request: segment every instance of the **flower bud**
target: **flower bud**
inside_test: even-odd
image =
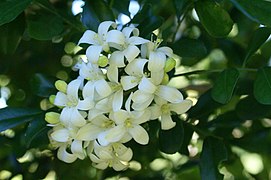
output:
[[[174,67],[175,69],[176,63],[175,59],[172,58],[168,58],[165,65],[164,70],[166,72],[168,72],[171,71]]]
[[[100,56],[98,60],[98,64],[100,67],[104,67],[107,66],[108,62],[108,58],[105,56]]]
[[[74,50],[76,46],[76,44],[72,42],[69,42],[65,44],[64,51],[68,54],[73,54],[74,52]]]
[[[65,55],[61,57],[61,64],[65,67],[71,67],[73,64],[73,58],[69,55]]]
[[[49,98],[49,102],[52,104],[54,104],[54,103],[56,96],[55,95],[51,95]]]
[[[53,124],[54,124],[58,123],[60,118],[60,114],[55,112],[49,112],[45,114],[45,119],[48,123]]]
[[[60,91],[61,92],[66,93],[67,87],[67,83],[66,82],[61,80],[57,80],[55,83],[55,85],[56,89]]]
[[[167,73],[165,73],[162,81],[161,84],[165,85],[168,84],[169,80],[169,77]]]
[[[10,81],[9,77],[5,75],[0,75],[0,86],[3,87],[8,85]]]

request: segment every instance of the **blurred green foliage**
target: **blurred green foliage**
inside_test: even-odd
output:
[[[0,110],[0,179],[10,179],[21,174],[24,179],[55,179],[99,179],[128,177],[130,179],[201,179],[207,180],[223,179],[271,179],[271,78],[270,61],[271,55],[270,26],[271,2],[263,0],[233,0],[229,1],[221,0],[138,0],[139,12],[131,17],[129,10],[130,0],[85,0],[82,13],[74,16],[71,11],[73,0],[1,0],[0,7],[0,75],[7,75],[11,81],[7,86],[11,91],[11,96],[7,103],[8,107]],[[188,112],[186,117],[173,117],[177,124],[176,128],[166,131],[160,130],[159,123],[151,121],[144,126],[150,133],[150,143],[145,146],[139,145],[134,142],[128,142],[134,152],[132,168],[122,172],[114,172],[111,168],[103,171],[92,168],[90,160],[78,161],[72,164],[66,164],[56,159],[55,153],[48,145],[47,133],[50,128],[46,127],[44,116],[47,109],[52,108],[47,99],[50,95],[55,93],[54,84],[55,79],[70,80],[74,75],[69,66],[77,57],[73,51],[64,50],[65,44],[72,42],[76,44],[83,33],[86,29],[96,30],[101,21],[116,19],[122,27],[134,24],[140,31],[141,36],[147,38],[159,38],[164,39],[162,43],[171,47],[176,55],[180,56],[181,62],[171,76],[172,80],[191,98],[198,102]],[[123,25],[119,19],[121,13],[130,16],[130,23]],[[64,53],[68,54],[63,58]]]

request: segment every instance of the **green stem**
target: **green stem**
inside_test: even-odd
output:
[[[84,30],[83,30],[77,26],[68,19],[59,14],[55,9],[48,8],[47,6],[39,2],[35,1],[34,2],[34,3],[45,10],[46,10],[51,13],[52,13],[63,20],[63,21],[69,25],[73,28],[80,32],[84,32]]]
[[[203,74],[214,73],[218,73],[223,71],[225,69],[216,69],[214,70],[197,70],[183,73],[179,74],[176,74],[172,77],[186,76],[198,74]],[[258,70],[259,69],[249,68],[237,68],[238,71],[254,72],[257,72]]]

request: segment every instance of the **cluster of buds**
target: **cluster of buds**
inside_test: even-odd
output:
[[[121,31],[116,29],[116,23],[109,21],[105,21],[100,24],[97,33],[88,29],[83,35],[79,41],[78,45],[87,44],[86,54],[87,60],[78,62],[74,68],[78,70],[79,74],[77,78],[68,83],[58,80],[55,85],[59,92],[53,98],[54,105],[60,108],[60,112],[47,112],[45,119],[52,126],[52,130],[49,134],[52,146],[59,149],[57,155],[59,159],[65,162],[70,163],[74,162],[77,158],[82,159],[89,157],[96,168],[103,169],[110,167],[117,171],[124,170],[129,167],[129,161],[132,159],[133,153],[131,148],[124,146],[128,141],[133,140],[142,145],[148,144],[149,140],[148,132],[141,126],[151,120],[159,120],[161,123],[161,129],[166,130],[173,128],[176,124],[171,117],[172,113],[177,114],[185,113],[192,105],[191,101],[183,98],[183,95],[176,88],[168,86],[168,72],[174,68],[176,63],[173,57],[173,51],[168,47],[159,47],[160,42],[152,42],[143,38],[139,37],[139,30],[132,27],[124,27]]]

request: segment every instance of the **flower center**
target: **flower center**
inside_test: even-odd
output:
[[[113,120],[109,120],[102,123],[102,128],[110,128],[114,126],[114,124],[115,124]]]
[[[164,104],[161,106],[161,110],[163,114],[165,113],[169,113],[170,111],[169,105],[168,104]]]
[[[68,97],[67,107],[68,106],[69,107],[73,107],[77,106],[78,102],[78,99],[74,97]]]
[[[132,123],[132,119],[129,118],[125,120],[125,126],[126,128],[130,128],[133,127]]]

